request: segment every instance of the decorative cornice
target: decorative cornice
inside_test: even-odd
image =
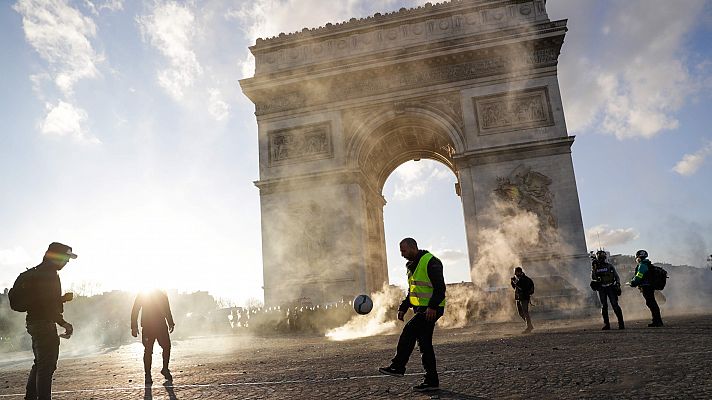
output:
[[[503,145],[479,149],[453,155],[454,160],[456,165],[463,165],[471,166],[529,158],[559,154],[566,154],[571,152],[571,148],[576,136],[563,137]]]
[[[420,45],[431,42],[473,35],[489,31],[528,25],[549,21],[545,8],[545,0],[455,0],[434,5],[428,4],[417,8],[405,9],[383,15],[378,13],[371,17],[342,23],[314,29],[306,29],[288,35],[283,33],[271,39],[258,39],[255,46],[249,47],[255,57],[256,76],[290,70],[310,65],[333,61],[338,59],[360,57],[367,54]]]
[[[315,28],[304,28],[300,31],[279,34],[268,38],[258,38],[255,45],[250,48],[258,51],[262,48],[274,46],[305,39],[312,39],[323,36],[332,35],[381,24],[386,24],[405,19],[415,18],[432,15],[439,12],[446,12],[456,10],[463,7],[487,7],[485,6],[516,4],[532,0],[452,0],[434,4],[429,2],[421,6],[409,8],[402,7],[397,11],[386,13],[379,13],[363,18],[352,18],[347,21],[326,24]],[[545,0],[539,0],[539,2],[545,3]]]

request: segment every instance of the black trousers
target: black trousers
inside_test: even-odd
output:
[[[624,325],[622,311],[618,303],[618,297],[617,292],[615,286],[611,285],[612,286],[602,287],[598,292],[600,301],[602,306],[601,311],[604,323],[607,327],[609,325],[608,306],[608,302],[609,300],[617,319],[619,326]]]
[[[34,361],[27,382],[25,399],[30,400],[51,400],[52,377],[56,369],[59,352],[60,337],[58,336],[55,322],[51,321],[35,321],[27,323],[27,330],[32,339],[32,346],[34,357]]]
[[[654,295],[655,291],[651,286],[642,286],[642,293],[647,305],[651,312],[652,318],[652,323],[662,323],[660,309],[658,305]]]
[[[530,299],[517,299],[516,302],[518,312],[520,316],[526,323],[528,327],[532,327],[531,318],[530,319],[529,309]]]
[[[163,370],[168,370],[171,348],[171,343],[168,329],[165,324],[161,326],[149,327],[143,327],[142,332],[142,341],[144,348],[143,360],[145,374],[151,374],[152,356],[155,341],[156,343],[157,340],[162,349]]]
[[[426,372],[425,380],[431,383],[439,383],[436,365],[436,360],[432,340],[433,333],[437,318],[433,321],[427,321],[423,312],[417,312],[405,325],[400,336],[395,357],[392,360],[392,366],[399,369],[404,369],[417,342],[421,353],[422,364]]]

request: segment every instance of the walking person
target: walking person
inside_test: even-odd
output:
[[[171,382],[173,379],[169,369],[169,364],[171,349],[170,333],[174,331],[175,324],[172,315],[167,294],[164,292],[156,289],[149,292],[138,294],[134,302],[131,314],[131,332],[133,337],[138,337],[138,317],[139,311],[141,312],[142,342],[144,349],[143,361],[145,376],[145,383],[148,385],[153,384],[151,372],[153,347],[157,340],[162,350],[162,366],[161,373],[167,381]]]
[[[650,281],[650,272],[652,265],[648,258],[648,254],[646,250],[639,250],[635,253],[637,265],[634,276],[630,284],[631,287],[638,287],[642,294],[646,302],[646,306],[651,310],[652,321],[647,327],[660,327],[664,326],[661,316],[660,309],[655,298],[655,290]]]
[[[521,333],[530,333],[533,329],[533,325],[532,325],[529,311],[530,299],[534,292],[534,283],[523,271],[522,267],[515,267],[514,274],[510,281],[511,285],[515,290],[515,299],[517,307],[517,310],[520,316],[526,323],[526,327]]]
[[[63,319],[63,304],[73,299],[73,293],[62,294],[61,282],[58,272],[63,269],[70,259],[76,259],[77,255],[72,252],[72,248],[61,243],[53,242],[49,246],[40,264],[33,268],[21,274],[9,294],[11,306],[23,303],[21,310],[27,311],[26,322],[26,328],[31,337],[34,360],[27,382],[25,399],[32,400],[51,400],[53,375],[56,369],[59,352],[60,338],[69,339],[73,333],[73,326]],[[66,331],[58,336],[56,325],[63,327]]]
[[[622,311],[618,303],[618,297],[621,293],[620,279],[613,265],[607,261],[607,255],[605,251],[599,250],[596,254],[595,259],[592,260],[591,287],[598,292],[599,298],[602,306],[601,311],[604,324],[602,330],[610,330],[610,325],[608,313],[608,302],[609,300],[617,319],[619,330],[625,329]]]
[[[414,311],[414,315],[405,325],[399,339],[395,356],[391,361],[390,366],[379,368],[380,373],[402,377],[405,373],[407,363],[416,343],[418,344],[421,354],[423,367],[426,372],[423,382],[412,389],[416,391],[429,391],[439,389],[439,379],[436,366],[436,359],[432,342],[433,333],[436,322],[444,313],[446,287],[443,275],[443,266],[440,260],[427,251],[418,249],[417,242],[412,238],[405,238],[400,243],[400,251],[402,256],[408,260],[406,264],[409,288],[407,295],[399,307],[397,318],[402,322],[408,309],[412,307]]]

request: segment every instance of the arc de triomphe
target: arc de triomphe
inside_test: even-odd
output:
[[[543,0],[455,0],[341,23],[260,40],[250,48],[256,65],[254,77],[239,81],[244,92],[255,104],[259,139],[260,180],[255,183],[260,190],[265,301],[268,306],[308,297],[315,304],[375,291],[388,282],[384,238],[382,189],[388,176],[405,161],[427,158],[446,164],[458,177],[457,191],[462,203],[471,266],[478,258],[478,234],[492,223],[488,212],[499,197],[537,215],[542,226],[558,235],[557,243],[543,242],[531,249],[522,249],[521,260],[531,269],[577,270],[586,264],[586,247],[570,148],[575,139],[567,134],[557,78],[557,62],[567,28],[566,21],[549,21]]]

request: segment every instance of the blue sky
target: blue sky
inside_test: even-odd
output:
[[[426,1],[236,0],[175,1],[73,0],[22,0],[0,3],[0,119],[3,123],[0,139],[0,287],[7,287],[22,269],[37,264],[48,243],[57,239],[73,246],[80,257],[63,272],[65,286],[86,291],[139,288],[159,282],[166,287],[187,290],[203,289],[238,302],[261,297],[262,273],[258,190],[251,183],[258,179],[256,124],[251,103],[241,93],[237,80],[252,74],[253,64],[247,48],[258,38],[421,4]],[[646,0],[613,1],[549,0],[546,5],[551,19],[568,19],[569,29],[560,58],[559,75],[568,130],[576,138],[573,156],[589,249],[601,244],[613,252],[631,253],[645,247],[654,260],[701,266],[712,251],[712,217],[709,206],[712,191],[712,1],[677,2]],[[405,282],[396,243],[404,236],[413,236],[446,261],[446,280],[454,282],[468,279],[462,208],[453,188],[455,176],[441,164],[425,160],[406,163],[392,174],[384,188],[386,236],[391,282]]]

